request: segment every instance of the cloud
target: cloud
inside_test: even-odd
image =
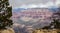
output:
[[[31,4],[25,5],[21,5],[20,8],[27,8],[25,9],[30,8],[47,8],[51,6],[56,6],[52,3],[49,2],[45,4],[40,3],[42,4]]]
[[[26,7],[26,6],[30,7],[31,6],[36,7],[37,4],[38,6],[38,3],[40,7],[40,4],[44,4],[48,4],[48,5],[53,4],[53,0],[9,0],[10,4],[10,6],[11,4],[13,8],[23,6],[21,7]],[[60,3],[60,0],[56,0],[55,6],[56,5]],[[51,3],[49,3],[49,2],[50,2]],[[33,4],[33,5],[32,6],[32,4]],[[35,5],[35,4],[36,4],[36,5]]]
[[[28,4],[30,5],[21,5],[20,8],[34,8],[39,6],[32,4]]]

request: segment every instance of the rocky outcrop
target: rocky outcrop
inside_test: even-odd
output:
[[[0,33],[15,33],[13,29],[11,28],[7,29],[0,30]]]
[[[47,29],[49,30],[45,29],[37,29],[39,30],[35,30],[31,33],[60,33],[60,30],[56,29]]]

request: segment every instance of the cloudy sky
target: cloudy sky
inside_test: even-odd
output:
[[[53,2],[56,0],[13,0],[9,0],[10,4],[10,6],[11,4],[13,8],[20,7],[22,8],[27,7],[31,7],[32,4],[32,7],[37,7],[38,6],[39,8],[41,4],[41,7],[43,5],[47,6],[51,5],[56,5],[56,4],[60,3],[59,1],[60,1],[60,0],[57,0],[56,1],[56,3],[54,4]]]

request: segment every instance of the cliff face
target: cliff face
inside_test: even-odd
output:
[[[46,30],[47,29],[43,29],[39,30],[36,30],[31,33],[59,33],[60,31],[56,29],[52,29]]]
[[[11,29],[0,30],[0,33],[15,33],[13,29],[9,28]]]

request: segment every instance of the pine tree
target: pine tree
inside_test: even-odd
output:
[[[50,25],[51,27],[53,24],[54,27],[52,28],[59,29],[60,29],[60,23],[58,19],[57,20],[53,19],[53,23],[52,21]]]
[[[60,29],[60,7],[59,5],[57,12],[53,13],[52,19],[53,17],[52,21],[53,20],[53,22],[51,22],[50,26],[51,24],[51,26],[54,25],[54,28]]]
[[[8,0],[0,0],[0,29],[5,29],[3,28],[9,27],[13,24],[11,19],[10,18],[12,15],[12,8],[13,7],[9,6],[9,4]]]

